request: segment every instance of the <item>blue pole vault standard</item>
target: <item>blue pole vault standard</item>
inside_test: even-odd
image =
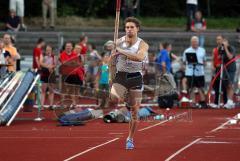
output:
[[[36,77],[36,73],[34,72],[28,71],[25,75],[14,95],[8,103],[5,108],[0,114],[0,124],[9,126],[13,120],[23,104],[27,97],[30,92],[34,86],[34,85],[39,77],[40,76]]]

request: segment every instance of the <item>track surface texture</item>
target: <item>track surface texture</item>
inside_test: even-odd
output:
[[[240,121],[238,120],[237,124],[230,124],[230,119],[235,117],[240,111],[240,107],[232,110],[218,109],[220,110],[206,109],[196,109],[192,110],[186,109],[170,109],[170,115],[179,116],[170,120],[141,120],[136,134],[134,140],[136,149],[132,150],[125,150],[125,142],[128,131],[128,123],[119,124],[115,123],[108,124],[99,119],[87,122],[86,125],[65,127],[57,126],[57,121],[53,119],[54,115],[52,111],[45,110],[42,114],[46,119],[40,122],[20,118],[34,118],[36,115],[36,111],[29,113],[20,112],[10,127],[0,127],[0,161],[14,161],[18,160],[25,161],[58,161],[62,160],[91,161],[167,161],[173,160],[178,161],[234,161],[239,160],[240,138]],[[164,113],[164,110],[159,111]]]

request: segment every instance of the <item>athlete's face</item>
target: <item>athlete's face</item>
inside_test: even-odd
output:
[[[136,27],[136,24],[132,22],[127,22],[125,25],[125,27],[126,35],[131,38],[132,37],[136,35],[138,34],[136,33],[140,30],[138,29],[140,28]]]

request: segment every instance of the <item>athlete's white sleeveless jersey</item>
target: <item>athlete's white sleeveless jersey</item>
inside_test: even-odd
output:
[[[121,54],[117,56],[117,60],[116,65],[117,71],[132,73],[138,72],[142,72],[144,64],[144,62],[134,61],[127,59],[128,58],[124,55]],[[137,39],[136,43],[129,47],[129,46],[125,40],[125,36],[121,38],[120,39],[120,43],[119,47],[129,53],[133,54],[137,54],[137,52],[139,49],[140,43],[142,40],[141,38],[137,38]]]

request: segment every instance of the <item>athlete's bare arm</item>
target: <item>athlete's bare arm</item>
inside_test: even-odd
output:
[[[125,50],[118,47],[116,48],[119,54],[123,54],[123,55],[127,56],[127,58],[133,61],[140,61],[140,62],[144,60],[147,55],[149,47],[148,44],[143,41],[142,40],[139,47],[139,51],[138,49],[137,54],[133,54],[129,52],[128,52]]]

